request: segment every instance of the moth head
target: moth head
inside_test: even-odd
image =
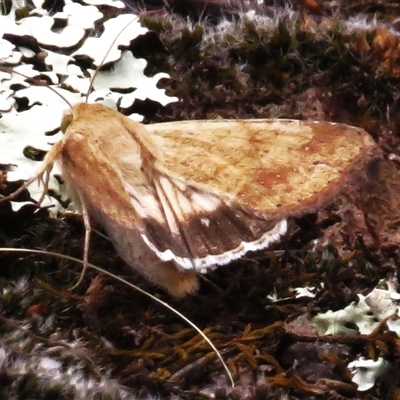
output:
[[[73,114],[71,109],[68,109],[63,112],[62,120],[60,128],[63,133],[65,134],[66,131],[69,126],[73,120]]]

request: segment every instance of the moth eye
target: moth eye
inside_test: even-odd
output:
[[[64,110],[62,120],[60,128],[63,133],[65,133],[67,128],[68,128],[71,123],[73,119],[72,111],[70,110]]]

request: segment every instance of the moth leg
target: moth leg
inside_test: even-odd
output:
[[[39,179],[39,174],[36,174],[36,175],[30,178],[14,192],[7,196],[0,195],[0,202],[6,201],[9,200],[9,201],[14,199],[16,197],[27,188],[34,182],[38,179]]]
[[[34,176],[30,178],[14,192],[7,196],[0,196],[0,202],[8,200],[12,200],[31,185],[34,182],[38,180],[44,184],[44,189],[43,193],[40,198],[38,204],[42,202],[47,192],[50,177],[50,173],[53,167],[55,161],[62,148],[63,143],[60,141],[54,145],[46,155],[40,168]],[[43,181],[43,176],[46,172],[46,177]]]
[[[84,252],[83,259],[83,268],[79,278],[76,284],[69,288],[69,290],[73,290],[80,285],[83,280],[86,271],[88,266],[88,258],[90,242],[91,229],[90,218],[88,211],[83,198],[81,195],[79,195],[81,208],[83,219],[85,230]]]
[[[49,168],[45,170],[43,174],[42,174],[38,177],[38,181],[42,183],[43,185],[43,191],[38,201],[38,205],[40,205],[43,201],[45,197],[48,193],[48,189],[50,178],[51,168]],[[43,180],[43,175],[45,175],[45,177]]]

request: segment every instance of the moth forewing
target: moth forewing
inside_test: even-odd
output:
[[[344,186],[353,172],[369,159],[376,144],[364,130],[345,125],[320,122],[304,122],[292,120],[217,120],[213,121],[187,121],[151,125],[147,127],[162,156],[157,159],[154,167],[164,173],[155,186],[157,196],[161,199],[166,215],[174,215],[173,225],[167,217],[164,221],[155,219],[149,211],[145,216],[146,230],[141,234],[147,244],[165,261],[172,260],[183,267],[200,269],[214,265],[224,265],[250,251],[260,250],[279,239],[287,230],[284,218],[314,211],[332,198],[334,194]],[[161,242],[156,239],[163,237]]]
[[[371,151],[376,147],[372,138],[363,129],[335,123],[291,120],[261,119],[259,120],[231,120],[185,121],[151,125],[147,128],[152,131],[162,152],[161,160],[167,171],[174,171],[175,176],[189,183],[194,182],[200,187],[223,196],[262,215],[277,218],[288,215],[292,211],[294,215],[300,212],[307,212],[304,205],[308,204],[312,212],[318,205],[318,197],[327,190],[340,188],[349,177],[349,173],[363,164],[370,158]],[[175,161],[185,153],[185,161],[179,163]]]

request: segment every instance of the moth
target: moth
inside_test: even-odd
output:
[[[80,103],[65,113],[62,123],[64,136],[46,155],[38,177],[48,174],[55,162],[59,163],[70,194],[78,203],[86,216],[86,226],[90,227],[88,217],[92,217],[102,224],[120,257],[134,270],[178,298],[197,291],[199,274],[214,266],[225,265],[249,252],[264,249],[284,235],[287,228],[287,218],[314,211],[325,204],[372,155],[376,146],[372,138],[362,129],[342,124],[292,120],[266,119],[185,121],[143,125],[103,105]]]
[[[44,180],[45,188],[54,162],[59,164],[70,194],[82,210],[86,231],[84,261],[87,262],[90,230],[90,216],[102,224],[121,258],[137,272],[176,297],[182,297],[198,289],[198,274],[214,266],[225,265],[251,251],[262,250],[278,240],[287,231],[287,218],[314,211],[325,204],[370,158],[376,147],[372,138],[363,129],[335,123],[271,119],[185,121],[146,125],[134,121],[114,110],[100,104],[79,103],[65,113],[61,126],[64,136],[47,154],[37,175],[26,183],[25,187],[36,179]]]

